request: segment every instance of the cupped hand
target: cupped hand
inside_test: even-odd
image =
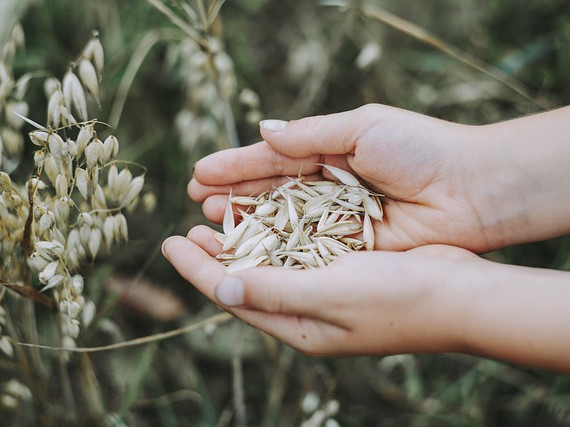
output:
[[[304,175],[308,179],[333,178],[317,164],[322,163],[343,168],[357,176],[370,187],[386,196],[384,200],[385,216],[383,222],[375,222],[376,249],[404,250],[427,244],[450,244],[481,252],[502,245],[487,234],[482,219],[483,207],[472,203],[469,192],[469,170],[465,166],[463,147],[475,136],[477,127],[454,124],[407,111],[380,105],[368,105],[351,111],[323,116],[311,117],[289,122],[270,121],[260,128],[265,141],[246,147],[221,151],[204,158],[197,163],[188,190],[192,199],[203,204],[204,213],[212,221],[220,224],[230,188],[234,195],[253,195],[270,189],[287,181],[286,176]]]
[[[165,242],[163,252],[182,276],[213,301],[251,325],[266,332],[308,354],[391,354],[407,352],[426,352],[459,351],[462,345],[462,331],[458,320],[464,317],[460,285],[448,278],[460,269],[477,268],[481,260],[469,252],[461,249],[440,245],[423,247],[405,252],[378,251],[351,253],[339,258],[325,269],[293,270],[274,267],[262,267],[226,275],[226,268],[214,258],[222,249],[214,237],[214,230],[204,226],[197,226],[191,230],[187,237],[172,237]]]

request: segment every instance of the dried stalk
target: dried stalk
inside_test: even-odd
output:
[[[56,301],[52,298],[46,295],[39,292],[31,286],[14,283],[10,283],[0,282],[0,286],[2,286],[25,297],[33,300],[45,305],[53,311],[56,312],[58,308]]]
[[[84,353],[90,353],[114,350],[124,348],[140,345],[163,340],[187,333],[193,332],[202,328],[208,324],[219,324],[234,318],[230,313],[221,313],[192,324],[166,332],[112,344],[104,346],[92,347],[83,347],[71,348],[42,345],[37,345],[19,341],[14,342],[15,346],[32,347],[45,350],[61,352]]]
[[[273,378],[270,387],[268,395],[267,407],[264,416],[262,425],[278,425],[286,383],[286,375],[293,363],[295,351],[292,347],[287,346],[283,346]]]
[[[551,106],[546,104],[543,100],[536,99],[529,91],[524,84],[496,67],[471,55],[441,39],[425,29],[413,23],[393,14],[385,9],[366,4],[355,6],[346,1],[340,0],[327,0],[322,2],[325,5],[346,8],[356,8],[366,17],[371,18],[403,33],[425,44],[434,48],[480,72],[490,77],[504,85],[541,108],[551,108]]]
[[[168,18],[171,22],[181,30],[188,36],[203,48],[207,48],[207,43],[201,36],[198,31],[197,31],[177,16],[166,6],[159,0],[147,0],[147,2]]]
[[[234,325],[234,343],[232,357],[232,375],[233,401],[236,419],[235,424],[238,427],[247,427],[247,417],[244,392],[244,384],[242,358],[243,323],[237,321]]]

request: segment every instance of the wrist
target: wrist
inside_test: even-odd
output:
[[[555,237],[570,232],[570,223],[567,219],[570,208],[570,199],[563,183],[570,179],[570,173],[567,165],[570,160],[570,146],[567,142],[570,132],[570,125],[565,124],[569,109],[563,109],[537,115],[484,126],[469,126],[470,136],[462,147],[463,183],[468,202],[476,212],[480,221],[481,231],[488,246],[485,251],[509,245]]]
[[[468,353],[472,345],[469,334],[470,315],[468,314],[471,308],[471,300],[478,292],[477,288],[478,284],[473,279],[478,271],[486,261],[465,250],[466,255],[441,263],[441,270],[442,283],[432,283],[437,290],[434,306],[434,311],[439,319],[439,323],[435,325],[438,331],[439,348],[435,351],[440,352]]]
[[[462,164],[463,170],[462,183],[466,200],[470,206],[479,222],[479,232],[484,243],[484,247],[478,248],[480,253],[513,244],[516,229],[523,242],[522,230],[526,220],[526,208],[522,202],[520,183],[516,169],[509,164],[512,158],[510,147],[506,140],[501,138],[496,135],[492,126],[470,126],[469,132],[470,136],[462,147]]]
[[[567,302],[570,295],[569,279],[570,273],[558,271],[499,264],[488,261],[482,261],[486,265],[481,265],[469,275],[468,283],[464,283],[463,318],[461,326],[460,352],[559,371],[570,372],[570,345],[565,338],[570,334],[570,315],[567,309]]]
[[[465,316],[475,291],[475,284],[472,279],[477,271],[485,261],[468,251],[454,247],[442,245],[429,245],[411,251],[422,256],[414,261],[414,268],[420,277],[421,288],[427,290],[422,297],[422,303],[408,313],[412,316],[409,320],[414,332],[408,342],[411,347],[403,350],[405,352],[425,352],[430,353],[453,352],[464,352],[471,345],[466,340],[466,329],[468,329],[468,320]]]

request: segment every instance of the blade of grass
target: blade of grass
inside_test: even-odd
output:
[[[145,381],[158,346],[156,342],[146,346],[138,359],[138,363],[132,376],[127,383],[128,384],[126,392],[119,411],[119,416],[124,420],[130,407],[136,398],[141,393],[143,386],[144,388]]]
[[[128,65],[119,84],[111,110],[108,121],[113,130],[117,128],[120,120],[127,97],[134,80],[143,62],[153,47],[159,42],[164,40],[179,39],[180,37],[171,31],[165,29],[163,30],[154,30],[144,35],[132,55]]]
[[[205,5],[203,0],[197,0],[198,10],[203,29],[207,32],[209,29],[209,25],[208,18]]]
[[[218,412],[215,401],[208,387],[208,381],[204,376],[204,374],[196,364],[192,356],[192,348],[190,345],[188,355],[184,358],[184,362],[186,369],[183,374],[184,379],[188,381],[190,388],[196,392],[199,398],[200,414],[196,416],[199,421],[197,425],[212,426],[216,425],[216,420],[218,416]]]
[[[347,8],[357,8],[365,17],[370,18],[401,32],[419,41],[444,53],[450,57],[496,80],[541,108],[551,108],[543,100],[539,100],[532,96],[530,92],[523,83],[490,64],[483,61],[476,57],[465,52],[441,39],[427,30],[384,9],[367,4],[355,6],[346,1],[340,0],[327,0],[320,3],[326,6],[333,6]]]

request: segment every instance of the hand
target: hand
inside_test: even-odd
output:
[[[221,251],[221,246],[213,237],[215,231],[203,225],[192,229],[187,238],[175,237],[165,242],[164,253],[180,274],[209,298],[251,325],[268,333],[308,354],[389,354],[407,352],[458,351],[459,331],[457,319],[460,315],[462,301],[457,301],[448,281],[448,273],[463,264],[478,264],[479,259],[467,251],[451,247],[435,246],[420,248],[403,253],[373,251],[353,253],[342,257],[326,268],[299,271],[272,267],[262,267],[235,273],[231,276],[225,276],[226,268],[213,257]]]
[[[274,336],[305,353],[315,355],[387,354],[429,352],[462,352],[570,373],[570,311],[566,308],[570,295],[570,273],[504,265],[484,260],[465,250],[441,245],[426,246],[403,252],[372,251],[346,254],[324,269],[292,270],[275,267],[262,267],[226,275],[226,268],[213,257],[222,250],[211,228],[198,226],[191,230],[187,238],[173,237],[164,242],[163,252],[180,274],[209,298],[249,324]]]
[[[570,146],[567,142],[570,131],[570,107],[487,126],[469,126],[450,123],[407,111],[380,105],[368,105],[352,111],[324,116],[312,117],[290,122],[270,121],[260,130],[265,141],[251,146],[214,153],[198,162],[188,189],[191,197],[202,204],[206,217],[215,222],[221,222],[230,187],[234,194],[249,195],[268,190],[286,181],[285,175],[307,175],[309,179],[331,176],[316,164],[323,163],[341,167],[358,176],[379,192],[386,194],[384,221],[374,223],[376,249],[403,250],[427,244],[447,244],[462,247],[475,252],[483,252],[509,245],[559,236],[570,232],[568,217],[570,202],[564,182],[570,181]]]
[[[251,195],[265,191],[286,181],[285,175],[296,176],[301,173],[311,179],[332,176],[316,164],[323,163],[343,168],[358,176],[375,190],[388,196],[384,199],[385,221],[375,223],[376,249],[402,250],[433,243],[451,244],[477,251],[487,250],[497,245],[486,233],[481,217],[493,211],[480,212],[482,207],[472,203],[466,190],[470,178],[466,173],[462,152],[468,141],[476,135],[476,127],[457,125],[407,111],[378,105],[369,105],[349,112],[308,118],[290,122],[279,132],[260,128],[265,141],[251,146],[219,152],[202,159],[195,165],[194,176],[188,188],[191,198],[203,204],[204,213],[212,221],[220,224],[230,187],[235,195]],[[271,121],[270,125],[285,124]]]

